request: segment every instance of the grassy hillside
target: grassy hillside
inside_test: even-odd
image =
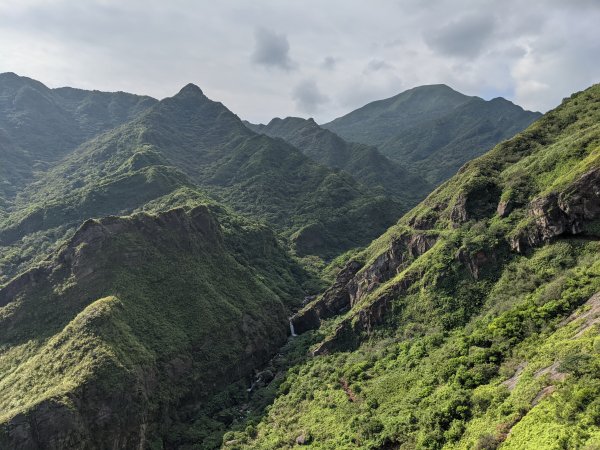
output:
[[[263,220],[280,232],[297,254],[331,258],[348,249],[364,245],[397,219],[400,208],[391,198],[371,191],[344,172],[333,171],[312,161],[295,148],[283,141],[257,135],[246,128],[238,118],[221,104],[208,100],[196,86],[189,85],[174,97],[161,101],[133,120],[85,142],[20,190],[12,205],[0,220],[0,245],[3,249],[0,265],[0,282],[7,280],[56,247],[56,241],[70,234],[84,219],[112,214],[128,214],[148,202],[183,188],[194,189],[201,188],[236,211],[250,217]],[[61,91],[65,97],[77,97],[80,92]]]
[[[291,448],[301,443],[317,448],[529,449],[591,448],[600,445],[599,394],[600,349],[598,339],[600,276],[600,127],[600,85],[573,95],[522,133],[468,164],[343,268],[334,284],[321,296],[293,317],[295,329],[304,333],[295,345],[310,347],[313,357],[292,364],[270,389],[276,399],[271,406],[224,437],[224,448]]]
[[[289,309],[299,301],[306,275],[283,251],[272,232],[263,226],[230,215],[217,206],[209,204],[151,214],[141,213],[126,217],[111,217],[85,222],[65,245],[50,259],[0,288],[0,447],[5,448],[106,448],[161,447],[171,425],[185,415],[184,408],[200,408],[232,381],[245,383],[253,368],[264,363],[287,338]],[[223,432],[213,427],[218,439]]]
[[[346,171],[358,181],[372,189],[379,189],[383,192],[394,197],[404,206],[403,212],[414,205],[431,191],[431,187],[420,177],[413,175],[399,164],[391,160],[382,154],[374,147],[345,141],[333,132],[320,127],[311,119],[306,120],[299,118],[290,117],[283,119],[274,118],[268,125],[255,125],[245,122],[248,127],[257,132],[273,137],[280,137],[296,147],[313,160],[333,169],[340,169]]]
[[[347,142],[312,122],[294,118],[271,123],[267,135],[250,131],[237,116],[190,84],[166,100],[65,89],[51,90],[34,81],[8,74],[0,75],[0,149],[12,164],[3,168],[0,207],[0,448],[274,449],[307,446],[317,449],[591,449],[600,445],[600,255],[600,84],[574,95],[519,134],[472,161],[398,221],[397,212],[406,206],[392,199],[417,185],[375,148]],[[486,101],[461,95],[442,85],[417,89],[360,109],[351,128],[379,113],[374,133],[406,138],[405,160],[435,177],[445,177],[482,142],[520,129],[517,107],[503,100]],[[321,276],[335,279],[329,288],[313,299],[323,281],[305,270],[323,263],[319,259],[334,259]]]
[[[388,99],[375,101],[330,122],[322,126],[325,128],[330,129],[342,137],[353,142],[359,142],[377,146],[381,146],[389,139],[399,134],[410,127],[416,126],[425,121],[444,116],[450,110],[466,103],[472,98],[456,91],[445,85],[438,84],[422,86],[408,90]]]
[[[0,169],[0,209],[10,207],[16,194],[39,173],[43,172],[83,142],[102,132],[115,127],[134,118],[157,102],[153,98],[119,92],[113,93],[94,91],[86,91],[69,88],[50,89],[38,81],[11,73],[1,73],[0,78],[0,158],[2,162]]]
[[[430,85],[411,89],[391,98],[370,103],[323,126],[349,140],[376,146],[385,155],[401,164],[407,169],[435,185],[439,184],[450,177],[466,162],[486,152],[499,142],[513,136],[533,122],[540,114],[527,111],[500,97],[486,102],[480,98],[465,96],[444,85]]]

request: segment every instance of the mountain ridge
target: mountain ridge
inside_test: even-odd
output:
[[[111,448],[185,448],[264,449],[296,447],[382,449],[476,449],[591,448],[600,443],[599,331],[600,321],[600,84],[575,94],[520,132],[511,104],[499,99],[482,103],[443,86],[433,86],[445,99],[422,104],[424,113],[403,131],[404,154],[412,169],[428,168],[433,181],[450,177],[402,217],[399,212],[408,206],[392,199],[393,181],[411,186],[402,166],[388,159],[377,147],[351,142],[307,119],[276,119],[262,128],[248,123],[189,83],[173,96],[143,108],[144,100],[65,89],[56,95],[34,84],[22,91],[1,88],[0,107],[16,99],[20,109],[0,109],[0,152],[39,156],[39,164],[0,201],[0,447],[20,449]],[[30,148],[23,130],[48,132],[52,120],[58,124],[51,149]],[[394,100],[404,113],[408,100],[423,102],[430,86]],[[480,139],[501,139],[502,133],[517,133],[480,157]],[[462,117],[448,117],[443,111],[456,102]],[[449,164],[433,167],[439,152],[445,153]],[[475,156],[452,175],[461,158]],[[423,120],[432,110],[442,115]]]
[[[38,81],[11,73],[2,73],[0,77],[0,154],[3,162],[0,172],[4,182],[0,185],[0,204],[5,201],[7,209],[11,204],[17,192],[34,179],[36,172],[47,170],[79,145],[99,134],[123,123],[139,114],[157,101],[149,97],[117,92],[86,91],[69,88],[51,89]]]
[[[410,89],[390,98],[373,102],[321,126],[336,132],[345,139],[375,146],[385,155],[398,162],[436,186],[452,175],[467,161],[486,152],[499,142],[512,136],[525,128],[542,114],[524,110],[508,100],[497,98],[487,101],[475,96],[466,96],[445,85],[428,85]]]
[[[528,448],[551,447],[560,441],[568,448],[594,447],[600,436],[596,407],[598,351],[596,345],[598,325],[597,300],[600,289],[599,223],[600,217],[600,131],[598,127],[599,84],[573,95],[521,133],[468,164],[362,252],[352,256],[329,289],[291,318],[296,331],[308,340],[313,357],[292,368],[282,390],[252,436],[239,431],[226,436],[244,441],[242,448],[259,447],[269,442],[278,447],[300,435],[310,435],[312,445],[355,446],[362,448]],[[576,392],[587,388],[590,396],[578,403]],[[275,426],[288,418],[283,430]]]
[[[369,189],[345,173],[332,171],[312,161],[291,145],[251,132],[237,116],[220,103],[208,99],[197,86],[187,85],[174,96],[153,104],[130,121],[87,140],[45,170],[37,173],[35,179],[25,185],[0,218],[0,241],[5,250],[0,265],[0,276],[6,281],[32,262],[29,255],[37,255],[40,248],[55,248],[56,243],[83,221],[91,217],[128,214],[148,202],[182,189],[196,187],[238,212],[266,221],[280,233],[300,255],[316,254],[324,258],[331,258],[344,251],[365,244],[394,221],[401,210],[394,200]]]
[[[397,163],[389,159],[378,151],[375,147],[345,141],[337,135],[329,130],[321,128],[313,119],[303,119],[295,117],[288,117],[284,119],[274,118],[266,125],[256,125],[244,122],[248,127],[254,131],[274,137],[280,137],[295,146],[312,159],[331,168],[344,170],[361,182],[369,186],[377,186],[394,197],[405,205],[405,211],[414,205],[426,195],[431,189],[420,177],[414,176]]]

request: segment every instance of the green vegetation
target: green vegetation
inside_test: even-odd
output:
[[[401,208],[396,201],[359,183],[346,173],[331,170],[314,162],[285,142],[257,135],[246,128],[238,118],[221,104],[211,101],[195,86],[189,85],[174,97],[158,102],[126,124],[90,139],[54,162],[23,187],[0,218],[0,282],[6,281],[35,262],[27,255],[39,255],[56,248],[56,242],[75,229],[83,221],[91,217],[128,214],[146,204],[182,188],[202,190],[235,211],[253,219],[263,220],[280,233],[294,252],[301,257],[313,255],[323,259],[330,259],[347,250],[365,245],[395,221]],[[81,93],[68,91],[60,92],[71,101]]]
[[[270,449],[303,446],[316,449],[592,449],[600,445],[600,253],[598,184],[600,179],[600,85],[576,94],[521,133],[468,164],[399,220],[394,215],[420,196],[416,189],[402,198],[405,171],[371,147],[349,143],[309,121],[294,119],[273,122],[261,131],[290,141],[254,133],[223,105],[209,100],[191,84],[174,97],[158,102],[140,97],[65,89],[51,90],[36,82],[8,74],[0,76],[0,106],[18,105],[0,117],[0,151],[11,157],[0,196],[0,447],[199,449]],[[443,147],[449,158],[430,179],[436,183],[479,145],[521,128],[531,116],[500,100],[484,102],[438,86],[412,90],[391,100],[374,103],[348,116],[360,138],[360,123],[385,110],[393,120],[373,119],[375,132],[389,143],[402,125],[411,139],[437,148],[442,134],[463,153]],[[45,149],[36,148],[32,135],[42,138],[54,128],[56,136]],[[489,126],[476,121],[474,112],[505,117]],[[414,130],[428,122],[433,141]],[[289,340],[290,326],[309,330]],[[447,111],[466,111],[458,123]],[[437,164],[435,150],[421,163]]]
[[[444,85],[430,85],[411,89],[391,98],[370,103],[323,126],[333,131],[348,140],[376,146],[383,154],[400,163],[412,173],[417,174],[433,185],[437,185],[452,176],[466,162],[486,152],[499,142],[511,137],[525,128],[541,115],[527,111],[501,98],[485,101],[477,97],[469,97],[459,93]]]
[[[524,241],[534,243],[515,252],[514,236],[559,230],[563,220],[597,221],[597,178],[588,176],[599,171],[600,131],[599,126],[600,85],[572,96],[519,135],[470,163],[365,250],[348,256],[363,266],[352,279],[363,288],[349,311],[322,322],[320,328],[303,336],[304,344],[320,354],[290,367],[279,385],[275,401],[248,433],[244,420],[235,425],[228,448],[268,449],[296,447],[296,439],[309,436],[311,448],[491,449],[592,448],[600,444],[600,423],[597,409],[599,357],[598,329],[600,280],[600,246],[594,225],[581,227],[581,237],[572,236],[569,225],[553,239]],[[547,219],[537,221],[526,211],[541,199],[557,197],[564,211],[577,211],[585,198],[588,212],[572,220],[549,209]],[[436,242],[419,254],[405,243],[424,235]],[[510,201],[511,210],[497,213],[498,203]],[[326,299],[318,299],[304,309],[310,311]],[[390,275],[383,271],[391,264]]]
[[[551,377],[533,375],[539,370],[575,355],[586,360],[590,381],[600,360],[593,346],[597,334],[591,330],[574,339],[581,323],[576,319],[567,327],[555,331],[561,320],[600,289],[600,261],[597,256],[600,249],[597,243],[571,242],[551,245],[530,257],[522,257],[509,264],[483,302],[485,307],[467,326],[451,329],[416,315],[406,319],[403,326],[385,328],[355,351],[316,357],[289,370],[280,388],[278,397],[256,429],[256,437],[239,432],[235,435],[243,448],[292,448],[298,435],[310,433],[315,448],[378,448],[395,445],[404,448],[496,448],[515,424],[522,420],[519,428],[515,427],[502,448],[540,448],[534,445],[553,444],[560,437],[573,448],[586,442],[596,442],[591,436],[600,432],[600,422],[595,422],[594,407],[586,409],[593,396],[586,399],[581,410],[567,420],[550,415],[544,422],[533,424],[545,432],[531,441],[531,436],[520,436],[519,429],[525,428],[524,433],[540,433],[526,427],[529,416],[553,399],[544,399],[537,408],[531,403],[543,389],[556,383]],[[572,401],[572,390],[589,384],[588,378],[570,375],[556,386],[568,405]],[[524,360],[528,364],[511,390],[505,383]],[[405,304],[427,301],[428,294],[415,294],[403,299]],[[493,447],[480,446],[486,439],[495,443]]]
[[[174,209],[154,216],[143,213],[124,218],[112,218],[86,222],[41,274],[34,272],[29,276],[38,281],[18,289],[15,298],[0,310],[2,352],[0,358],[0,422],[11,423],[18,414],[26,413],[35,420],[44,420],[44,403],[50,402],[74,423],[88,420],[84,412],[73,406],[85,398],[87,408],[117,408],[118,413],[87,430],[82,425],[69,428],[62,442],[89,442],[91,432],[98,440],[108,439],[104,433],[116,432],[124,447],[133,429],[127,429],[127,421],[156,416],[173,405],[206,401],[229,383],[249,375],[254,366],[265,362],[285,340],[289,310],[302,296],[301,284],[309,278],[284,252],[271,232],[263,226],[217,211],[224,220],[219,222],[207,206],[197,206],[189,211]],[[148,440],[163,436],[168,424],[154,421],[146,433]],[[0,433],[0,443],[9,440],[8,435]]]
[[[347,172],[360,182],[374,189],[378,189],[392,196],[403,206],[402,213],[422,199],[431,191],[431,187],[421,177],[416,176],[382,154],[375,147],[345,141],[334,133],[317,125],[311,118],[307,120],[293,117],[282,119],[274,119],[266,125],[255,125],[245,122],[246,126],[258,133],[262,133],[272,137],[280,137],[296,147],[312,159],[333,169],[340,169]]]
[[[37,81],[11,73],[2,73],[0,77],[0,158],[2,162],[0,169],[0,210],[9,208],[20,190],[40,173],[45,171],[83,142],[103,132],[118,126],[138,116],[157,101],[151,98],[124,93],[110,93],[95,91],[86,91],[70,88],[50,89]]]

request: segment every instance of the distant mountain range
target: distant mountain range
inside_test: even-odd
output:
[[[283,119],[275,118],[266,125],[255,125],[245,121],[248,127],[258,133],[281,138],[298,148],[306,155],[312,159],[330,168],[344,170],[362,183],[394,197],[398,201],[404,203],[408,208],[414,206],[432,187],[420,177],[414,175],[397,163],[391,160],[378,151],[376,147],[345,141],[334,133],[317,125],[312,119],[305,119],[293,117]]]
[[[0,216],[0,247],[11,248],[0,261],[0,269],[6,278],[14,275],[30,261],[25,255],[38,255],[41,247],[53,246],[57,239],[87,218],[113,214],[127,214],[162,196],[184,192],[188,194],[202,189],[237,212],[265,221],[281,233],[299,255],[314,254],[328,259],[345,250],[365,244],[392,223],[405,208],[399,202],[358,182],[345,172],[333,171],[315,162],[287,143],[254,133],[244,126],[240,119],[221,104],[210,100],[196,86],[188,85],[172,98],[160,101],[118,93],[112,94],[61,89],[50,90],[38,82],[6,73],[0,77],[4,95],[1,129],[8,143],[1,148],[7,162],[2,194],[2,212]],[[17,101],[25,96],[31,100],[26,102]],[[34,233],[37,239],[25,239]]]
[[[600,320],[600,233],[599,84],[574,95],[540,118],[500,98],[489,101],[463,95],[443,85],[420,87],[364,107],[323,126],[302,118],[273,119],[267,126],[247,123],[191,83],[164,101],[131,94],[49,88],[36,81],[10,73],[0,75],[0,449],[265,449],[294,447],[395,449],[406,448],[555,448],[592,448],[600,442],[597,326]]]
[[[37,81],[11,73],[0,74],[0,157],[2,161],[0,168],[0,204],[11,200],[21,188],[33,179],[35,174],[45,170],[87,140],[100,133],[116,127],[133,118],[158,101],[149,97],[123,93],[110,93],[69,88],[50,89]]]
[[[322,126],[347,140],[375,146],[384,154],[434,185],[438,184],[451,176],[466,162],[492,148],[495,144],[516,134],[542,115],[537,112],[526,111],[501,97],[486,101],[478,97],[466,96],[442,84],[416,87],[388,99],[372,102]]]

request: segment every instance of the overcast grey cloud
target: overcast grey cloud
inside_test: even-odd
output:
[[[366,72],[375,72],[383,70],[392,70],[394,67],[389,63],[384,60],[378,59],[374,59],[370,61],[369,61],[365,69]]]
[[[52,87],[69,85],[86,89],[122,90],[161,98],[172,95],[189,82],[197,83],[209,97],[219,100],[243,118],[262,123],[275,116],[313,114],[318,121],[325,122],[373,100],[392,96],[406,89],[422,84],[445,83],[464,93],[489,98],[501,95],[528,109],[545,111],[557,105],[563,98],[600,80],[600,1],[520,0],[437,0],[424,3],[418,0],[327,0],[246,1],[160,0],[0,0],[0,71],[11,71],[34,78]]]
[[[330,56],[326,56],[323,60],[321,64],[321,67],[326,70],[334,70],[336,66],[337,61],[334,57]]]
[[[269,67],[274,67],[286,70],[290,70],[296,66],[290,58],[289,52],[290,46],[285,35],[263,28],[258,28],[255,32],[255,47],[252,56],[252,62]]]
[[[328,102],[329,98],[320,91],[315,81],[316,80],[305,80],[299,83],[293,90],[293,99],[295,100],[298,110],[304,113],[311,114],[317,112],[322,105]]]
[[[425,41],[431,48],[444,55],[474,57],[487,47],[494,30],[495,22],[495,18],[489,14],[478,14],[474,15],[467,15],[443,24],[429,35],[425,35]]]

